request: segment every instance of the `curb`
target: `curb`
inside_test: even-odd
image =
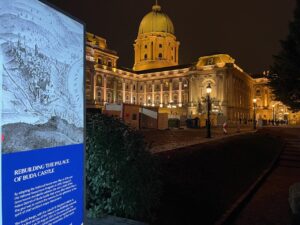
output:
[[[251,133],[255,133],[259,130],[249,130],[251,131],[247,131],[238,133],[234,133],[222,136],[215,137],[215,138],[213,137],[209,139],[202,139],[204,140],[197,143],[194,143],[182,146],[175,146],[172,148],[165,149],[161,151],[158,151],[154,149],[150,149],[150,152],[153,154],[158,154],[164,152],[172,151],[173,150],[182,149],[184,148],[196,146],[200,144],[210,143],[212,142],[221,140],[236,136],[249,134]],[[161,146],[159,147],[164,147],[165,146]],[[156,146],[158,147],[160,146]]]
[[[262,173],[250,187],[250,188],[239,197],[228,210],[227,209],[223,215],[213,224],[216,225],[227,225],[231,224],[232,220],[236,217],[239,211],[243,209],[247,202],[249,202],[254,194],[256,193],[259,188],[263,183],[267,177],[271,174],[272,171],[275,167],[285,147],[286,143],[283,139],[283,146],[282,148],[270,164],[270,166],[262,172]]]

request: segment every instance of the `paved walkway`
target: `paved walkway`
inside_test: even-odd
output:
[[[145,136],[147,142],[151,144],[151,152],[155,153],[160,152],[166,151],[189,146],[197,144],[211,141],[245,133],[253,132],[254,131],[252,126],[242,126],[239,133],[236,127],[232,127],[228,128],[228,134],[224,135],[221,127],[214,127],[211,132],[212,138],[210,139],[206,138],[206,132],[207,132],[205,128],[195,129],[186,129],[188,128],[181,129],[159,130],[141,130]]]
[[[297,182],[300,182],[300,128],[279,128],[273,131],[279,136],[283,136],[286,142],[286,146],[279,159],[279,161],[276,167],[254,196],[242,211],[236,220],[233,224],[238,225],[287,225],[291,224],[291,213],[288,201],[289,186]]]

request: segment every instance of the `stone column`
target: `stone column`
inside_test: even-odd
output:
[[[189,87],[189,102],[192,107],[193,98],[192,97],[192,82],[193,78],[191,76],[188,83]]]
[[[152,83],[152,106],[154,106],[155,102],[155,85],[153,81]]]
[[[130,86],[130,103],[133,104],[133,83],[131,83]]]
[[[123,103],[127,102],[126,101],[126,84],[125,80],[123,80],[122,85],[122,93]]]
[[[193,95],[192,86],[194,79],[194,78],[192,75],[189,79],[188,86],[189,84],[189,101],[188,112],[188,116],[189,118],[193,116],[191,115],[195,115],[197,112],[197,105],[198,104],[194,105],[193,100]]]
[[[179,107],[182,107],[182,80],[180,80],[179,83],[178,98]]]
[[[95,103],[96,97],[96,87],[95,80],[97,76],[97,74],[95,75],[91,73],[92,74],[88,74],[90,75],[91,87],[91,101],[94,101]]]
[[[160,107],[163,107],[163,82],[161,82],[160,85]]]
[[[169,103],[172,103],[173,101],[173,95],[172,97],[173,93],[173,85],[172,80],[170,80],[169,85]]]
[[[105,74],[103,77],[103,99],[104,105],[107,101],[107,77]]]
[[[113,102],[116,103],[117,101],[117,82],[118,81],[114,80],[113,87]]]
[[[147,84],[145,81],[144,86],[144,105],[147,105]]]

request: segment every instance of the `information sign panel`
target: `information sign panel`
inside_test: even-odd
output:
[[[84,199],[84,50],[84,25],[45,3],[37,0],[0,0],[0,108],[1,158],[1,204],[0,208],[1,216],[0,224],[8,225],[35,224],[65,224],[79,225],[83,223]]]

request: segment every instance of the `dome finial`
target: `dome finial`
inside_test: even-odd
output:
[[[158,12],[156,11],[161,11],[161,6],[158,5],[158,0],[156,0],[155,3],[155,4],[152,8],[152,10]]]

